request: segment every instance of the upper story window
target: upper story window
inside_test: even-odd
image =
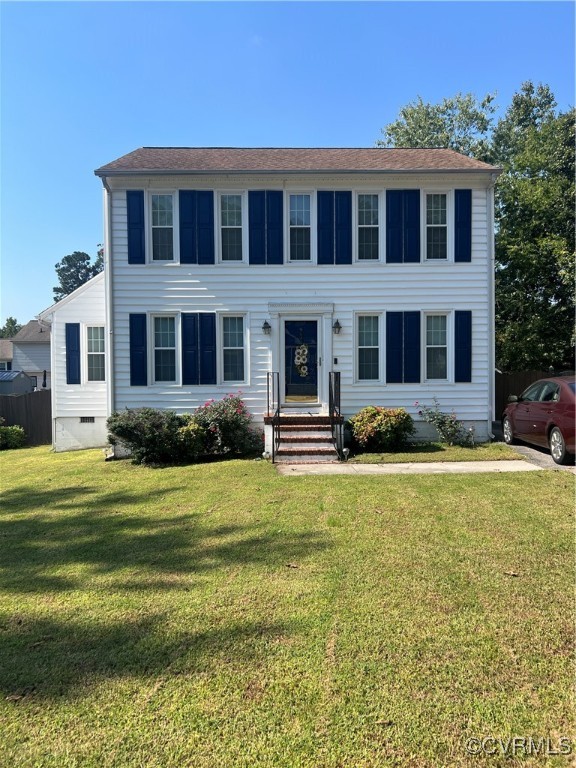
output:
[[[311,194],[289,194],[289,252],[291,261],[311,261]]]
[[[357,199],[357,214],[358,230],[357,234],[358,240],[357,244],[358,248],[358,260],[362,261],[369,260],[378,260],[379,256],[379,199],[378,194],[358,194]]]
[[[87,355],[87,381],[105,381],[105,329],[101,326],[87,326],[86,331],[87,345],[86,349]]]
[[[151,218],[152,240],[152,261],[170,261],[174,260],[174,202],[172,194],[159,194],[153,193],[151,196]]]
[[[426,315],[426,378],[444,380],[448,378],[448,350],[447,327],[447,316],[444,314],[438,315]]]
[[[357,327],[358,337],[358,381],[373,381],[379,379],[379,315],[363,315],[358,317],[358,323]]]
[[[176,382],[176,321],[175,317],[167,316],[153,317],[154,331],[154,380],[157,382]]]
[[[446,260],[448,257],[448,198],[446,193],[428,193],[426,196],[426,236],[425,240],[426,254],[426,259],[431,260]]]
[[[228,261],[237,262],[243,260],[243,200],[242,195],[237,193],[233,194],[226,193],[220,195],[220,235],[221,261]]]

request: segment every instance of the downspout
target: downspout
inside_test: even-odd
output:
[[[110,187],[105,176],[102,180],[104,191],[104,264],[105,286],[105,318],[107,333],[107,354],[105,359],[106,367],[106,380],[107,416],[111,415],[115,408],[114,385],[114,342],[113,319],[113,284],[111,251],[112,245],[112,234],[111,230],[112,214],[111,208],[112,204]]]
[[[491,175],[491,182],[487,190],[487,217],[488,251],[487,267],[489,272],[488,277],[488,301],[489,337],[490,341],[489,350],[489,397],[488,434],[493,440],[492,424],[495,420],[495,372],[496,368],[495,359],[495,236],[494,189],[497,177],[495,173]]]

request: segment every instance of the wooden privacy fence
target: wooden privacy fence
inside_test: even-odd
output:
[[[35,445],[50,444],[52,440],[51,409],[51,395],[50,390],[38,390],[40,391],[19,395],[0,395],[0,417],[5,419],[4,426],[11,426],[19,425],[25,430],[28,445]]]
[[[508,373],[495,373],[495,390],[496,418],[498,421],[506,405],[510,394],[518,395],[532,383],[541,378],[545,378],[551,375],[549,371],[542,371],[534,370],[532,371],[527,371]]]

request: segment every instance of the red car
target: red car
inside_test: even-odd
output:
[[[575,440],[575,405],[576,377],[572,376],[544,378],[530,385],[519,397],[511,395],[508,400],[508,404],[502,415],[502,425],[504,440],[507,444],[513,444],[518,439],[541,447],[548,448],[554,461],[559,464],[572,463],[576,451]]]

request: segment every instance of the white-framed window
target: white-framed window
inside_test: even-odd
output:
[[[431,314],[425,314],[425,376],[427,380],[448,380],[448,315],[445,313]]]
[[[311,262],[313,246],[312,239],[312,214],[313,199],[311,192],[290,192],[288,196],[288,243],[289,261],[294,262]]]
[[[151,249],[150,253],[151,261],[156,262],[162,262],[175,261],[177,233],[176,219],[177,215],[177,207],[174,192],[161,192],[151,191],[149,195],[149,225]]]
[[[153,316],[151,320],[152,324],[153,350],[153,382],[158,383],[175,383],[177,379],[177,320],[175,316]]]
[[[424,191],[423,196],[423,237],[425,260],[430,261],[449,261],[452,244],[451,230],[453,198],[451,193],[444,191]]]
[[[357,315],[356,323],[357,325],[357,381],[378,381],[380,378],[380,316],[376,314]]]
[[[358,261],[377,261],[380,257],[380,201],[378,193],[368,192],[358,192],[356,198],[356,204],[357,240],[356,244]]]
[[[86,326],[86,377],[88,382],[101,382],[105,381],[105,330],[103,326]]]
[[[7,371],[11,370],[11,363],[10,363],[6,361],[0,361],[0,371]]]
[[[242,316],[222,315],[221,320],[222,382],[244,382],[246,378],[246,355],[245,332],[245,318]]]
[[[220,192],[218,196],[219,236],[220,261],[225,262],[241,262],[245,260],[246,246],[244,239],[245,228],[244,224],[245,216],[245,195],[240,192]]]

